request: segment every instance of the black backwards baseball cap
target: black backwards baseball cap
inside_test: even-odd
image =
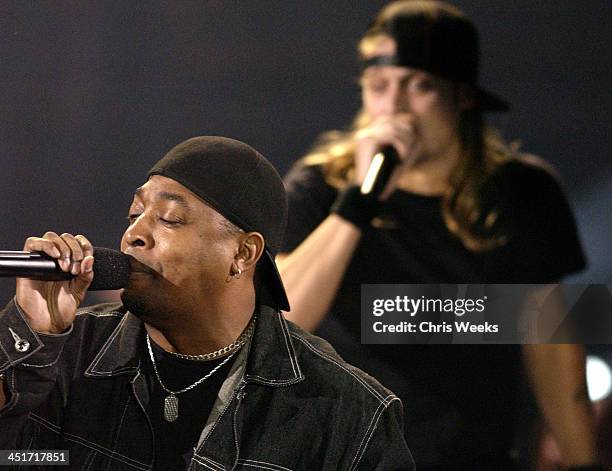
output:
[[[281,247],[287,220],[287,197],[281,177],[269,161],[253,148],[245,143],[229,138],[214,136],[202,136],[189,139],[172,148],[148,173],[148,178],[154,175],[160,175],[173,179],[187,188],[231,222],[246,232],[255,231],[261,233],[265,241],[265,251],[260,262],[265,264],[265,287],[273,302],[278,309],[289,311],[290,307],[282,281],[277,269],[274,259]]]
[[[460,10],[449,4],[439,1],[413,0],[404,0],[390,4],[382,10],[367,30],[365,37],[386,34],[396,41],[396,54],[391,56],[375,56],[361,62],[361,69],[376,65],[395,65],[421,69],[455,82],[466,83],[474,86],[478,93],[478,104],[483,111],[509,111],[509,106],[506,101],[480,87],[478,83],[480,51],[478,33],[474,25]]]

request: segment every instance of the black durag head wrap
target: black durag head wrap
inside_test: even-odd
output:
[[[289,311],[289,303],[279,274],[274,259],[281,247],[287,220],[287,198],[281,178],[270,162],[252,147],[242,142],[224,137],[210,136],[203,136],[189,139],[179,144],[169,151],[149,172],[148,177],[160,175],[173,179],[187,188],[228,220],[246,232],[255,231],[261,233],[265,241],[265,252],[260,263],[265,264],[265,287],[275,308]]]

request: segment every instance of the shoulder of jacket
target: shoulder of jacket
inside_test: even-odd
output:
[[[346,362],[327,341],[304,330],[288,321],[289,329],[300,365],[305,372],[307,381],[324,381],[327,386],[335,387],[339,396],[351,401],[361,400],[362,403],[370,403],[376,407],[385,407],[391,403],[399,400],[393,393],[381,384],[373,377],[356,367]]]

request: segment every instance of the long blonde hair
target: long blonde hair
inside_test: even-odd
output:
[[[485,252],[506,243],[507,237],[499,221],[500,210],[491,177],[501,165],[516,156],[517,145],[507,145],[495,129],[485,126],[482,109],[476,107],[462,112],[459,121],[460,158],[451,174],[446,191],[442,197],[441,208],[444,222],[449,231],[461,240],[464,246],[473,252]],[[312,151],[303,158],[305,165],[321,165],[327,184],[340,189],[353,182],[355,146],[355,133],[370,124],[371,118],[361,109],[347,131],[333,131],[322,134]],[[442,13],[453,16],[464,16],[460,10],[442,1],[404,0],[390,3],[383,9],[360,42],[358,49],[362,60],[376,39],[387,34],[379,27],[390,19],[402,14],[423,14],[433,19]]]
[[[498,223],[499,210],[489,198],[483,198],[482,194],[492,175],[500,165],[512,158],[516,153],[516,146],[510,146],[505,143],[495,129],[485,126],[482,111],[478,108],[463,111],[459,123],[459,133],[461,148],[461,157],[451,174],[448,189],[442,198],[442,213],[445,224],[449,231],[461,240],[464,246],[472,251],[479,252],[487,251],[506,243],[507,238]],[[372,119],[362,109],[356,116],[350,128],[345,131],[333,131],[322,134],[314,147],[302,160],[306,165],[321,165],[327,184],[340,189],[352,183],[355,169],[354,156],[356,148],[354,136],[356,132],[369,125]],[[430,10],[448,6],[437,2],[414,2],[394,2],[381,11],[381,17],[398,14],[404,5],[412,11],[415,7]],[[367,34],[359,43],[359,51],[362,56],[375,38]],[[452,14],[462,14],[459,10],[452,8]]]

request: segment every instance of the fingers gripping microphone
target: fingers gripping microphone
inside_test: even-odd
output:
[[[55,259],[43,253],[37,252],[11,251],[0,251],[0,277],[20,277],[48,281],[68,280],[74,277],[69,273],[62,271]],[[112,290],[122,288],[127,285],[130,274],[130,257],[118,251],[99,247],[94,247],[94,263],[93,268],[94,278],[88,290]]]
[[[386,186],[390,178],[393,171],[400,161],[397,151],[393,146],[387,145],[380,150],[373,158],[371,162],[360,190],[362,194],[376,196],[380,195]]]

